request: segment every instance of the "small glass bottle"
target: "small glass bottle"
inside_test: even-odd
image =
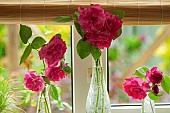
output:
[[[86,103],[86,113],[111,113],[110,105],[110,101],[108,93],[105,85],[105,81],[104,78],[105,80],[102,64],[101,59],[98,59],[94,61],[94,65],[92,71],[92,77],[90,87],[88,94],[87,100]]]
[[[156,113],[155,106],[155,105],[154,101],[150,99],[148,95],[147,95],[143,101],[141,113]]]
[[[37,108],[37,112],[35,113],[51,113],[51,109],[50,104],[48,92],[48,85],[46,84],[44,89],[41,93],[40,91],[38,101]]]

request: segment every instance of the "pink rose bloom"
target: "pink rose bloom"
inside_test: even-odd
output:
[[[106,12],[106,21],[104,26],[103,31],[104,32],[109,35],[110,35],[112,39],[113,39],[118,36],[118,31],[121,29],[123,21],[122,23],[121,19],[116,15],[114,15],[110,13]]]
[[[99,49],[109,48],[112,41],[112,38],[109,36],[103,33],[98,33],[100,32],[96,33],[89,33],[85,34],[85,38],[89,41],[88,42],[96,47],[101,48]]]
[[[163,81],[163,73],[161,71],[157,70],[157,67],[153,67],[150,71],[146,72],[146,79],[147,77],[149,84],[150,82],[154,84],[158,84],[161,83],[162,79]]]
[[[48,65],[48,67],[52,67],[57,66],[63,57],[66,51],[66,44],[62,39],[57,36],[54,36],[46,46],[42,47],[40,51],[38,52],[41,60],[45,59],[45,60]]]
[[[50,67],[52,68],[48,67],[47,67],[45,71],[45,77],[46,75],[49,79],[51,81],[56,82],[54,81],[59,81],[67,76],[67,74],[65,74],[61,67]]]
[[[42,92],[44,89],[44,81],[42,77],[36,74],[36,71],[29,71],[31,72],[26,72],[24,76],[24,83],[26,88],[33,91],[38,92]]]
[[[150,88],[149,84],[148,84],[141,79],[142,78],[136,77],[132,77],[125,80],[127,81],[123,84],[124,87],[124,91],[130,96],[134,99],[139,99],[139,100],[143,99],[147,96],[146,91],[148,91],[149,87]]]
[[[78,22],[82,27],[85,32],[92,32],[90,33],[95,32],[101,30],[103,28],[106,18],[105,13],[101,6],[97,4],[95,5],[93,5],[88,8],[83,8],[79,7],[78,10],[80,15],[78,19]]]

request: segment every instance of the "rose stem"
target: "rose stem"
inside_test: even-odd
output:
[[[152,113],[154,113],[153,107],[150,99],[151,110],[152,108]]]
[[[99,100],[99,92],[100,94],[99,87],[99,83],[98,70],[98,59],[95,61],[96,65],[96,76],[98,89],[97,95],[96,106],[95,112],[97,113],[97,111],[98,107],[97,109],[99,102],[98,104]]]
[[[101,69],[102,79],[101,77],[102,90],[102,113],[104,113],[104,87],[103,80],[104,82],[103,77],[103,70],[99,59],[99,65]]]
[[[142,102],[142,113],[144,113],[144,99]]]
[[[42,93],[41,91],[40,96],[38,102],[38,113],[40,113],[40,102],[42,97]]]

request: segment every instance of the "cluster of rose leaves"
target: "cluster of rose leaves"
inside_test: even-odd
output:
[[[45,70],[45,76],[48,77],[49,80],[54,82],[57,81],[58,81],[67,76],[67,75],[62,69],[61,62],[63,58],[67,48],[66,49],[66,44],[60,37],[56,36],[54,36],[49,42],[49,43],[41,48],[40,51],[38,51],[40,59],[40,60],[44,60],[44,58],[48,66]],[[37,92],[42,92],[44,89],[45,83],[43,79],[44,78],[40,76],[35,72],[37,71],[28,71],[30,72],[26,72],[24,77],[25,87],[30,90]],[[65,64],[63,65],[68,65],[66,64]]]
[[[151,91],[154,95],[158,95],[159,94],[159,90],[158,86],[159,86],[163,79],[163,73],[161,71],[157,70],[157,67],[153,67],[152,69],[146,72],[146,76],[145,76],[147,80],[148,81],[144,81],[142,78],[136,77],[127,78],[124,84],[123,83],[124,89],[124,91],[130,96],[134,99],[138,99],[140,100],[144,99],[147,95],[147,92]]]
[[[81,26],[84,32],[85,32],[83,40],[88,40],[89,43],[96,47],[101,49],[108,48],[109,48],[112,41],[114,39],[117,37],[118,37],[118,31],[121,29],[123,21],[116,15],[114,15],[108,12],[105,12],[103,8],[100,5],[96,4],[95,5],[91,5],[91,6],[87,8],[83,8],[79,7],[78,10],[79,13],[78,22]]]

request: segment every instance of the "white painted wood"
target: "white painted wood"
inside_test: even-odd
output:
[[[76,113],[85,113],[86,98],[88,93],[88,91],[90,84],[88,74],[88,69],[92,67],[92,57],[90,56],[82,60],[78,55],[76,51],[76,45],[79,39],[81,38],[73,26],[72,35],[72,41],[73,51],[72,49],[73,55],[73,73],[73,112]],[[104,59],[103,62],[103,67],[105,71],[106,69],[106,51],[104,51],[103,54],[102,58]]]
[[[123,106],[121,107],[112,107],[112,113],[141,113],[141,106]],[[158,106],[154,107],[156,108],[156,113],[170,113],[170,105],[163,105],[162,106]]]

